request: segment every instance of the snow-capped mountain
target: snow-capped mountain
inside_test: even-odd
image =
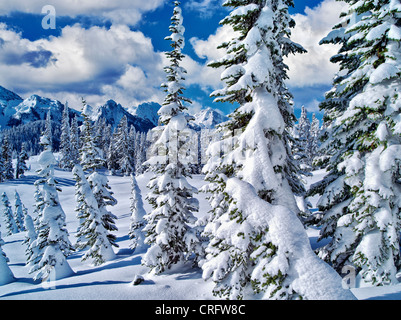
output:
[[[64,106],[61,102],[36,95],[33,95],[24,100],[20,96],[13,92],[0,86],[0,124],[2,128],[12,127],[40,120],[45,120],[48,112],[50,110],[52,120],[56,122],[61,122],[62,113]],[[70,114],[80,115],[80,112],[70,108]]]
[[[132,114],[122,107],[121,104],[116,103],[114,100],[110,100],[105,103],[107,104],[97,107],[90,115],[92,120],[95,121],[99,120],[100,118],[104,118],[107,124],[110,124],[114,129],[119,123],[124,116],[126,116],[128,121],[128,126],[133,125],[137,131],[146,132],[151,129],[155,126],[151,120]]]
[[[154,126],[158,126],[159,115],[158,117],[158,112],[161,107],[161,105],[157,103],[151,102],[149,103],[144,103],[138,106],[129,108],[128,111],[132,114],[136,116],[145,120],[149,120]]]
[[[197,125],[202,129],[214,129],[216,125],[220,124],[229,120],[229,118],[218,111],[209,107],[205,109],[194,115],[195,119],[193,122]]]
[[[13,92],[8,90],[1,86],[0,87],[0,125],[3,129],[4,128],[8,125],[8,122],[15,113],[16,112],[15,107],[20,104],[23,100],[22,98]]]
[[[1,128],[13,127],[40,120],[45,120],[48,112],[50,110],[52,121],[61,123],[62,113],[65,106],[61,102],[37,95],[33,95],[24,100],[20,96],[9,90],[0,86],[0,124]],[[85,111],[94,122],[103,117],[114,129],[125,115],[128,121],[129,126],[133,125],[137,131],[146,132],[154,127],[158,125],[160,104],[152,102],[130,107],[127,109],[113,100],[109,100],[103,105],[97,107],[87,106]],[[217,110],[211,108],[207,108],[196,114],[191,124],[195,130],[208,129],[213,129],[217,125],[228,120],[228,117],[224,116]],[[70,108],[70,116],[77,116],[82,122],[81,112],[74,109]]]
[[[61,102],[47,98],[36,95],[33,95],[28,98],[24,100],[13,109],[15,109],[15,113],[9,121],[8,125],[13,126],[46,119],[47,114],[50,109],[51,119],[56,122],[61,122],[62,114],[64,106]],[[73,109],[70,109],[70,113],[74,113],[79,117],[79,112]]]
[[[19,96],[13,92],[1,86],[0,87],[0,105],[3,107],[14,104],[15,105],[20,103],[23,99]]]
[[[55,122],[61,123],[62,113],[65,106],[61,102],[37,95],[33,95],[24,100],[20,96],[9,90],[0,86],[0,125],[2,129],[13,127],[41,120],[45,120],[49,109],[51,114],[51,119]],[[148,103],[132,108],[135,113],[130,113],[119,104],[112,100],[108,100],[104,105],[94,108],[88,105],[86,111],[94,122],[101,118],[105,119],[106,123],[116,127],[125,114],[129,125],[133,125],[137,131],[146,132],[154,127],[157,123],[158,119],[157,112],[161,105],[154,103]],[[70,116],[76,115],[80,121],[82,120],[80,111],[70,108]]]

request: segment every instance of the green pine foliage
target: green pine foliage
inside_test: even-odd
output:
[[[323,42],[339,42],[343,45],[338,55],[332,60],[340,63],[343,75],[334,79],[334,87],[328,94],[321,108],[325,110],[325,141],[323,145],[331,156],[328,168],[329,173],[323,181],[313,186],[311,194],[320,193],[319,209],[323,212],[321,238],[331,237],[331,241],[319,253],[322,258],[331,263],[340,272],[345,265],[353,265],[358,271],[365,282],[375,285],[397,283],[395,275],[400,265],[398,235],[400,231],[400,157],[401,137],[399,112],[401,106],[399,96],[401,85],[400,77],[401,73],[400,52],[401,31],[400,27],[401,5],[396,1],[345,1],[349,4],[343,16],[344,27],[338,26]]]
[[[204,235],[210,240],[205,250],[206,256],[201,262],[205,279],[212,278],[216,283],[214,294],[231,299],[241,299],[250,294],[264,293],[271,299],[295,299],[297,295],[288,285],[284,285],[287,278],[286,270],[269,268],[268,265],[276,260],[274,246],[269,237],[269,225],[262,225],[256,229],[249,223],[247,214],[237,207],[237,201],[227,190],[227,183],[237,177],[248,183],[254,188],[261,199],[273,205],[282,205],[296,213],[300,212],[295,201],[294,191],[301,193],[304,189],[297,175],[297,166],[293,161],[288,140],[288,130],[293,124],[295,118],[292,112],[291,95],[284,84],[288,67],[283,63],[283,56],[293,53],[302,53],[305,49],[289,40],[290,28],[295,25],[288,13],[288,6],[292,5],[292,1],[241,1],[229,0],[224,2],[224,6],[230,7],[232,11],[220,24],[231,26],[237,32],[238,36],[223,43],[219,48],[224,48],[227,54],[221,59],[209,64],[214,68],[225,67],[221,77],[225,83],[225,87],[212,93],[216,101],[237,103],[241,106],[230,116],[231,120],[221,128],[222,140],[211,145],[208,151],[210,159],[204,170],[207,174],[206,179],[209,183],[203,190],[210,193],[209,201],[213,209],[205,224]],[[260,265],[264,272],[258,272]]]
[[[192,196],[197,190],[189,184],[186,178],[190,175],[191,163],[188,151],[187,145],[193,135],[193,131],[188,126],[188,119],[183,112],[186,108],[184,103],[190,103],[189,99],[183,96],[184,87],[183,83],[186,70],[180,65],[183,58],[182,50],[184,46],[184,32],[182,11],[179,2],[175,0],[173,15],[170,28],[171,36],[165,38],[171,42],[172,51],[165,54],[171,63],[164,68],[167,82],[162,85],[166,93],[163,105],[159,112],[161,126],[155,128],[151,134],[155,136],[152,148],[153,155],[146,163],[155,174],[148,185],[150,192],[147,197],[148,202],[152,205],[153,210],[144,217],[147,223],[143,230],[146,234],[145,243],[150,246],[143,258],[142,263],[150,268],[157,274],[165,271],[175,264],[184,262],[192,258],[192,254],[198,255],[200,248],[197,229],[192,226],[196,220],[193,213],[199,210],[199,202]]]

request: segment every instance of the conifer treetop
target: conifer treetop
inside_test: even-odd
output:
[[[166,74],[166,82],[161,85],[161,86],[167,94],[162,107],[159,111],[160,121],[163,124],[168,124],[171,118],[172,117],[187,109],[183,103],[192,103],[190,99],[183,96],[183,92],[185,88],[182,83],[185,79],[186,69],[179,65],[185,56],[181,53],[184,46],[184,35],[185,29],[183,25],[183,18],[181,9],[179,6],[181,2],[175,1],[174,13],[171,19],[171,24],[169,29],[172,34],[164,39],[171,41],[172,51],[165,53],[167,58],[170,60],[170,65],[163,68]]]

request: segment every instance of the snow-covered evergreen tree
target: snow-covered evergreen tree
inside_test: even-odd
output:
[[[64,106],[62,117],[61,131],[60,142],[60,153],[61,157],[60,162],[60,167],[66,169],[72,169],[73,165],[73,162],[71,158],[71,136],[69,112],[68,102],[66,102]]]
[[[2,210],[7,230],[7,234],[8,236],[13,234],[18,233],[18,227],[15,221],[13,214],[11,205],[8,197],[6,193],[7,192],[3,192],[2,197],[3,210]]]
[[[136,174],[136,152],[138,151],[136,148],[136,140],[137,132],[134,126],[131,125],[129,132],[128,141],[128,158],[129,166],[131,169],[131,174]]]
[[[135,160],[135,171],[137,175],[144,173],[145,170],[143,164],[147,159],[146,152],[149,146],[148,143],[146,136],[147,137],[146,133],[137,132],[135,146],[136,153]]]
[[[309,151],[312,162],[312,167],[315,167],[314,163],[316,162],[316,158],[319,156],[320,138],[321,133],[320,122],[317,118],[315,113],[313,113],[310,131],[310,136]]]
[[[113,149],[116,154],[115,158],[116,158],[118,166],[120,172],[126,176],[129,176],[134,170],[132,166],[132,162],[131,155],[129,151],[129,144],[130,146],[129,135],[127,118],[128,117],[124,116],[117,127],[115,133],[113,137]]]
[[[14,209],[14,213],[15,221],[19,231],[26,231],[24,226],[25,216],[24,211],[24,207],[21,200],[19,193],[15,189],[15,196]]]
[[[34,204],[33,217],[32,217],[34,220],[35,226],[39,226],[39,222],[42,216],[43,208],[44,204],[44,200],[42,192],[39,185],[37,184],[35,185],[34,202],[35,200]]]
[[[81,136],[82,142],[82,146],[80,149],[80,159],[83,170],[95,171],[103,167],[105,161],[103,157],[102,152],[96,144],[95,140],[95,136],[93,125],[91,121],[86,113],[86,109],[87,105],[85,100],[82,99],[83,106],[82,115],[84,119],[83,127]]]
[[[131,211],[131,221],[129,233],[129,237],[131,241],[130,248],[135,250],[136,249],[142,249],[144,246],[145,235],[143,230],[145,226],[146,222],[144,218],[146,214],[145,210],[144,210],[141,192],[139,188],[136,180],[135,175],[132,174],[131,177],[132,182],[131,185],[132,189],[131,190],[131,203],[130,207]]]
[[[154,129],[157,139],[152,148],[155,155],[145,163],[151,167],[155,175],[148,185],[151,191],[146,198],[154,209],[145,216],[148,225],[144,229],[147,234],[145,243],[151,246],[143,258],[142,263],[152,269],[156,274],[164,271],[173,265],[186,260],[199,250],[199,240],[196,230],[191,226],[196,220],[192,213],[198,210],[199,202],[192,196],[197,190],[189,184],[186,178],[189,173],[189,166],[185,144],[189,141],[192,133],[188,126],[187,119],[183,112],[186,108],[183,103],[191,101],[182,95],[184,88],[183,83],[186,70],[180,65],[183,58],[182,49],[184,45],[184,35],[183,18],[179,1],[174,1],[175,5],[170,27],[171,36],[164,38],[171,41],[172,52],[165,53],[171,64],[164,68],[167,75],[167,82],[161,85],[167,93],[162,107],[159,112],[161,126]]]
[[[14,276],[11,270],[8,265],[9,260],[3,250],[2,247],[4,245],[4,241],[3,240],[0,231],[0,286],[3,285],[9,284],[15,280]]]
[[[310,142],[311,138],[310,133],[311,125],[310,121],[308,117],[306,108],[303,105],[302,108],[301,115],[297,124],[300,143],[301,148],[304,153],[304,156],[301,161],[306,165],[310,167],[311,167],[312,163],[312,161],[310,153]]]
[[[26,162],[29,158],[29,157],[26,151],[25,143],[23,143],[21,147],[21,150],[19,154],[18,154],[16,167],[15,172],[15,178],[18,179],[24,177],[24,174],[28,169]]]
[[[82,114],[84,118],[84,121],[82,133],[82,146],[80,150],[81,162],[83,170],[91,172],[90,176],[87,179],[97,203],[103,225],[105,229],[111,232],[118,230],[114,223],[117,217],[107,210],[106,206],[113,206],[117,204],[117,200],[111,195],[113,194],[110,190],[107,177],[97,172],[98,169],[102,168],[105,162],[102,151],[96,141],[94,135],[95,135],[93,126],[89,118],[86,113],[87,106],[86,101],[82,98],[83,108]],[[119,247],[116,243],[116,236],[111,233],[107,234],[107,238],[112,246]]]
[[[74,165],[79,163],[80,161],[79,148],[79,130],[77,120],[75,116],[72,120],[70,130],[70,154],[69,158],[71,159],[71,163]]]
[[[114,146],[115,140],[112,138],[109,145],[107,153],[107,160],[106,158],[107,163],[107,167],[108,169],[111,173],[113,176],[118,170],[118,161],[116,149]]]
[[[237,31],[237,36],[221,45],[228,54],[218,61],[211,63],[212,67],[226,67],[221,76],[226,84],[225,88],[214,92],[217,101],[237,102],[241,106],[231,115],[231,119],[223,128],[223,141],[212,144],[209,149],[210,159],[204,170],[210,183],[204,190],[211,193],[210,202],[213,210],[206,224],[204,234],[210,238],[210,242],[206,249],[206,257],[201,263],[205,279],[212,278],[216,283],[214,294],[233,299],[242,298],[251,292],[263,294],[265,298],[278,299],[286,299],[307,298],[307,293],[295,285],[297,279],[291,271],[295,257],[287,247],[289,239],[284,234],[274,233],[275,227],[269,219],[260,219],[257,224],[252,222],[253,203],[248,203],[248,209],[241,205],[241,190],[250,188],[269,209],[264,215],[280,220],[280,213],[284,216],[288,214],[295,218],[299,210],[293,193],[303,188],[297,177],[296,166],[292,161],[287,138],[288,130],[293,124],[294,117],[289,99],[290,95],[284,83],[287,68],[283,62],[283,55],[305,51],[301,47],[290,40],[290,28],[295,25],[288,12],[288,7],[293,1],[268,0],[262,1],[248,1],[228,0],[223,4],[234,9],[222,22]],[[283,218],[283,227],[290,229],[293,222]],[[298,237],[297,232],[293,231],[292,237]],[[322,279],[321,286],[328,286]]]
[[[94,124],[96,138],[95,139],[96,146],[101,150],[102,154],[102,156],[105,160],[106,161],[105,165],[107,165],[108,154],[111,141],[111,125],[107,125],[106,118],[102,117],[99,117]]]
[[[74,178],[76,182],[76,193],[77,209],[76,207],[77,216],[80,221],[80,227],[77,236],[78,240],[76,246],[79,249],[88,249],[81,260],[83,261],[91,259],[96,266],[103,264],[107,261],[113,260],[115,256],[112,246],[109,240],[109,235],[103,223],[101,211],[99,210],[97,201],[80,165],[76,165],[73,170]]]
[[[171,41],[171,46],[173,50],[169,52],[166,52],[166,56],[170,61],[170,65],[164,67],[164,70],[167,75],[167,81],[160,86],[166,91],[166,96],[162,107],[158,113],[160,117],[159,120],[161,124],[168,124],[173,116],[180,113],[187,108],[184,107],[184,102],[191,103],[193,102],[182,94],[185,89],[183,85],[184,77],[187,72],[181,65],[184,56],[181,52],[185,45],[185,40],[184,35],[185,29],[183,25],[183,19],[182,12],[179,1],[174,1],[175,8],[174,9],[174,13],[171,19],[171,24],[169,28],[171,35],[165,38],[165,40]]]
[[[339,157],[347,151],[346,145],[341,141],[341,137],[334,139],[336,130],[334,124],[337,118],[343,114],[353,96],[362,91],[362,86],[359,85],[351,86],[347,88],[342,84],[353,72],[357,70],[360,64],[360,60],[358,55],[349,55],[349,51],[356,47],[360,42],[355,35],[351,28],[360,21],[364,14],[349,9],[350,0],[343,0],[346,2],[344,10],[341,14],[341,20],[326,37],[321,40],[319,44],[340,44],[341,47],[338,53],[330,59],[331,63],[340,63],[340,71],[335,77],[333,81],[333,87],[330,91],[326,93],[325,99],[319,106],[324,113],[321,135],[322,144],[320,150],[322,155],[318,162],[319,165],[327,168],[328,173],[324,180],[320,183],[313,186],[310,191],[310,195],[323,194],[326,187],[336,181],[342,185],[343,173],[337,169],[337,165],[342,161]],[[342,190],[332,197],[332,200],[342,202],[348,199],[352,196],[347,188],[341,188]],[[321,203],[320,210],[325,211],[331,208],[334,202],[330,201],[325,204]],[[331,226],[329,229],[334,230]],[[349,41],[352,37],[353,41]],[[329,193],[333,193],[334,189]]]
[[[400,110],[401,70],[401,53],[399,49],[401,38],[400,20],[401,16],[401,5],[399,1],[365,1],[346,1],[349,5],[344,16],[348,18],[348,25],[343,31],[343,45],[338,59],[345,74],[339,79],[335,79],[334,86],[323,105],[325,112],[327,125],[325,145],[329,147],[332,156],[327,177],[314,187],[314,191],[320,192],[322,196],[318,204],[323,214],[321,238],[332,237],[332,241],[320,251],[320,256],[330,262],[340,271],[344,265],[352,265],[356,267],[364,281],[374,285],[397,283],[395,275],[400,265],[400,250],[399,245],[401,200],[400,196],[401,124],[399,117]],[[326,41],[333,39],[333,33],[327,37]]]
[[[34,184],[41,187],[43,198],[42,210],[37,231],[38,235],[37,239],[32,244],[32,250],[39,250],[40,261],[36,255],[30,258],[36,260],[29,273],[36,273],[34,279],[46,279],[57,280],[72,275],[73,272],[66,259],[71,253],[73,249],[68,237],[68,232],[66,228],[65,215],[58,198],[58,192],[61,191],[57,185],[58,183],[54,176],[54,167],[57,163],[51,150],[50,141],[45,133],[40,140],[44,150],[39,157],[38,161],[41,167],[37,173],[40,177]]]
[[[36,230],[33,219],[30,215],[26,215],[25,218],[24,225],[27,232],[23,243],[27,246],[25,251],[26,255],[27,266],[31,267],[40,262],[40,252],[39,247],[38,247],[32,244],[37,240],[37,235]]]
[[[304,162],[304,158],[306,157],[305,151],[300,138],[298,127],[296,124],[295,126],[291,128],[290,134],[290,138],[289,142],[291,147],[291,150],[294,160],[299,162],[300,164]],[[302,164],[302,170],[306,166]]]
[[[44,136],[46,136],[49,142],[50,148],[51,146],[51,151],[53,151],[53,139],[52,124],[51,115],[51,111],[50,108],[47,114],[45,122],[45,129],[43,133]]]
[[[97,203],[100,214],[101,219],[104,228],[108,231],[107,238],[112,246],[119,247],[116,243],[117,238],[114,234],[110,233],[118,230],[114,221],[118,219],[114,214],[107,210],[107,206],[114,206],[117,204],[117,200],[113,197],[113,193],[108,183],[108,178],[105,176],[95,171],[90,175],[87,179]]]
[[[112,142],[112,127],[110,124],[108,125],[107,126],[105,122],[105,125],[103,129],[103,137],[102,135],[103,143],[102,148],[104,157],[106,160],[107,167],[108,167],[109,151],[110,146]]]
[[[4,169],[5,167],[3,155],[1,151],[2,151],[2,146],[0,146],[0,183],[4,182],[5,180],[5,171]],[[0,133],[0,137],[1,139],[1,135]]]
[[[8,135],[4,134],[3,136],[2,149],[1,149],[3,164],[3,181],[6,180],[10,180],[14,178],[14,170],[12,162],[12,150],[9,141]]]

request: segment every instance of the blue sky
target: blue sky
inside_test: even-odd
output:
[[[170,50],[169,43],[163,39],[169,34],[168,28],[174,1],[156,0],[108,0],[102,1],[86,0],[79,6],[72,7],[67,0],[16,0],[0,2],[0,85],[13,90],[25,98],[34,93],[64,101],[68,100],[73,107],[79,108],[79,99],[82,95],[94,106],[112,98],[126,107],[149,101],[161,102],[164,95],[159,85],[164,79],[162,68],[165,62],[163,51]],[[318,102],[323,99],[324,92],[328,90],[337,67],[327,61],[337,51],[335,47],[320,47],[316,44],[338,20],[341,4],[334,0],[295,0],[295,8],[289,9],[298,25],[293,31],[294,39],[310,52],[302,57],[290,57],[287,63],[291,68],[289,86],[294,96],[296,116],[303,104],[312,112],[318,112]],[[192,108],[193,112],[208,106],[221,109],[225,113],[233,112],[234,105],[214,103],[209,94],[220,86],[219,72],[206,67],[207,62],[219,55],[216,45],[228,34],[218,23],[229,12],[221,6],[221,0],[197,0],[193,1],[182,1],[186,42],[184,52],[187,56],[183,64],[188,70],[186,95],[194,101]],[[43,30],[42,25],[42,7],[49,3],[56,9],[56,30]]]

